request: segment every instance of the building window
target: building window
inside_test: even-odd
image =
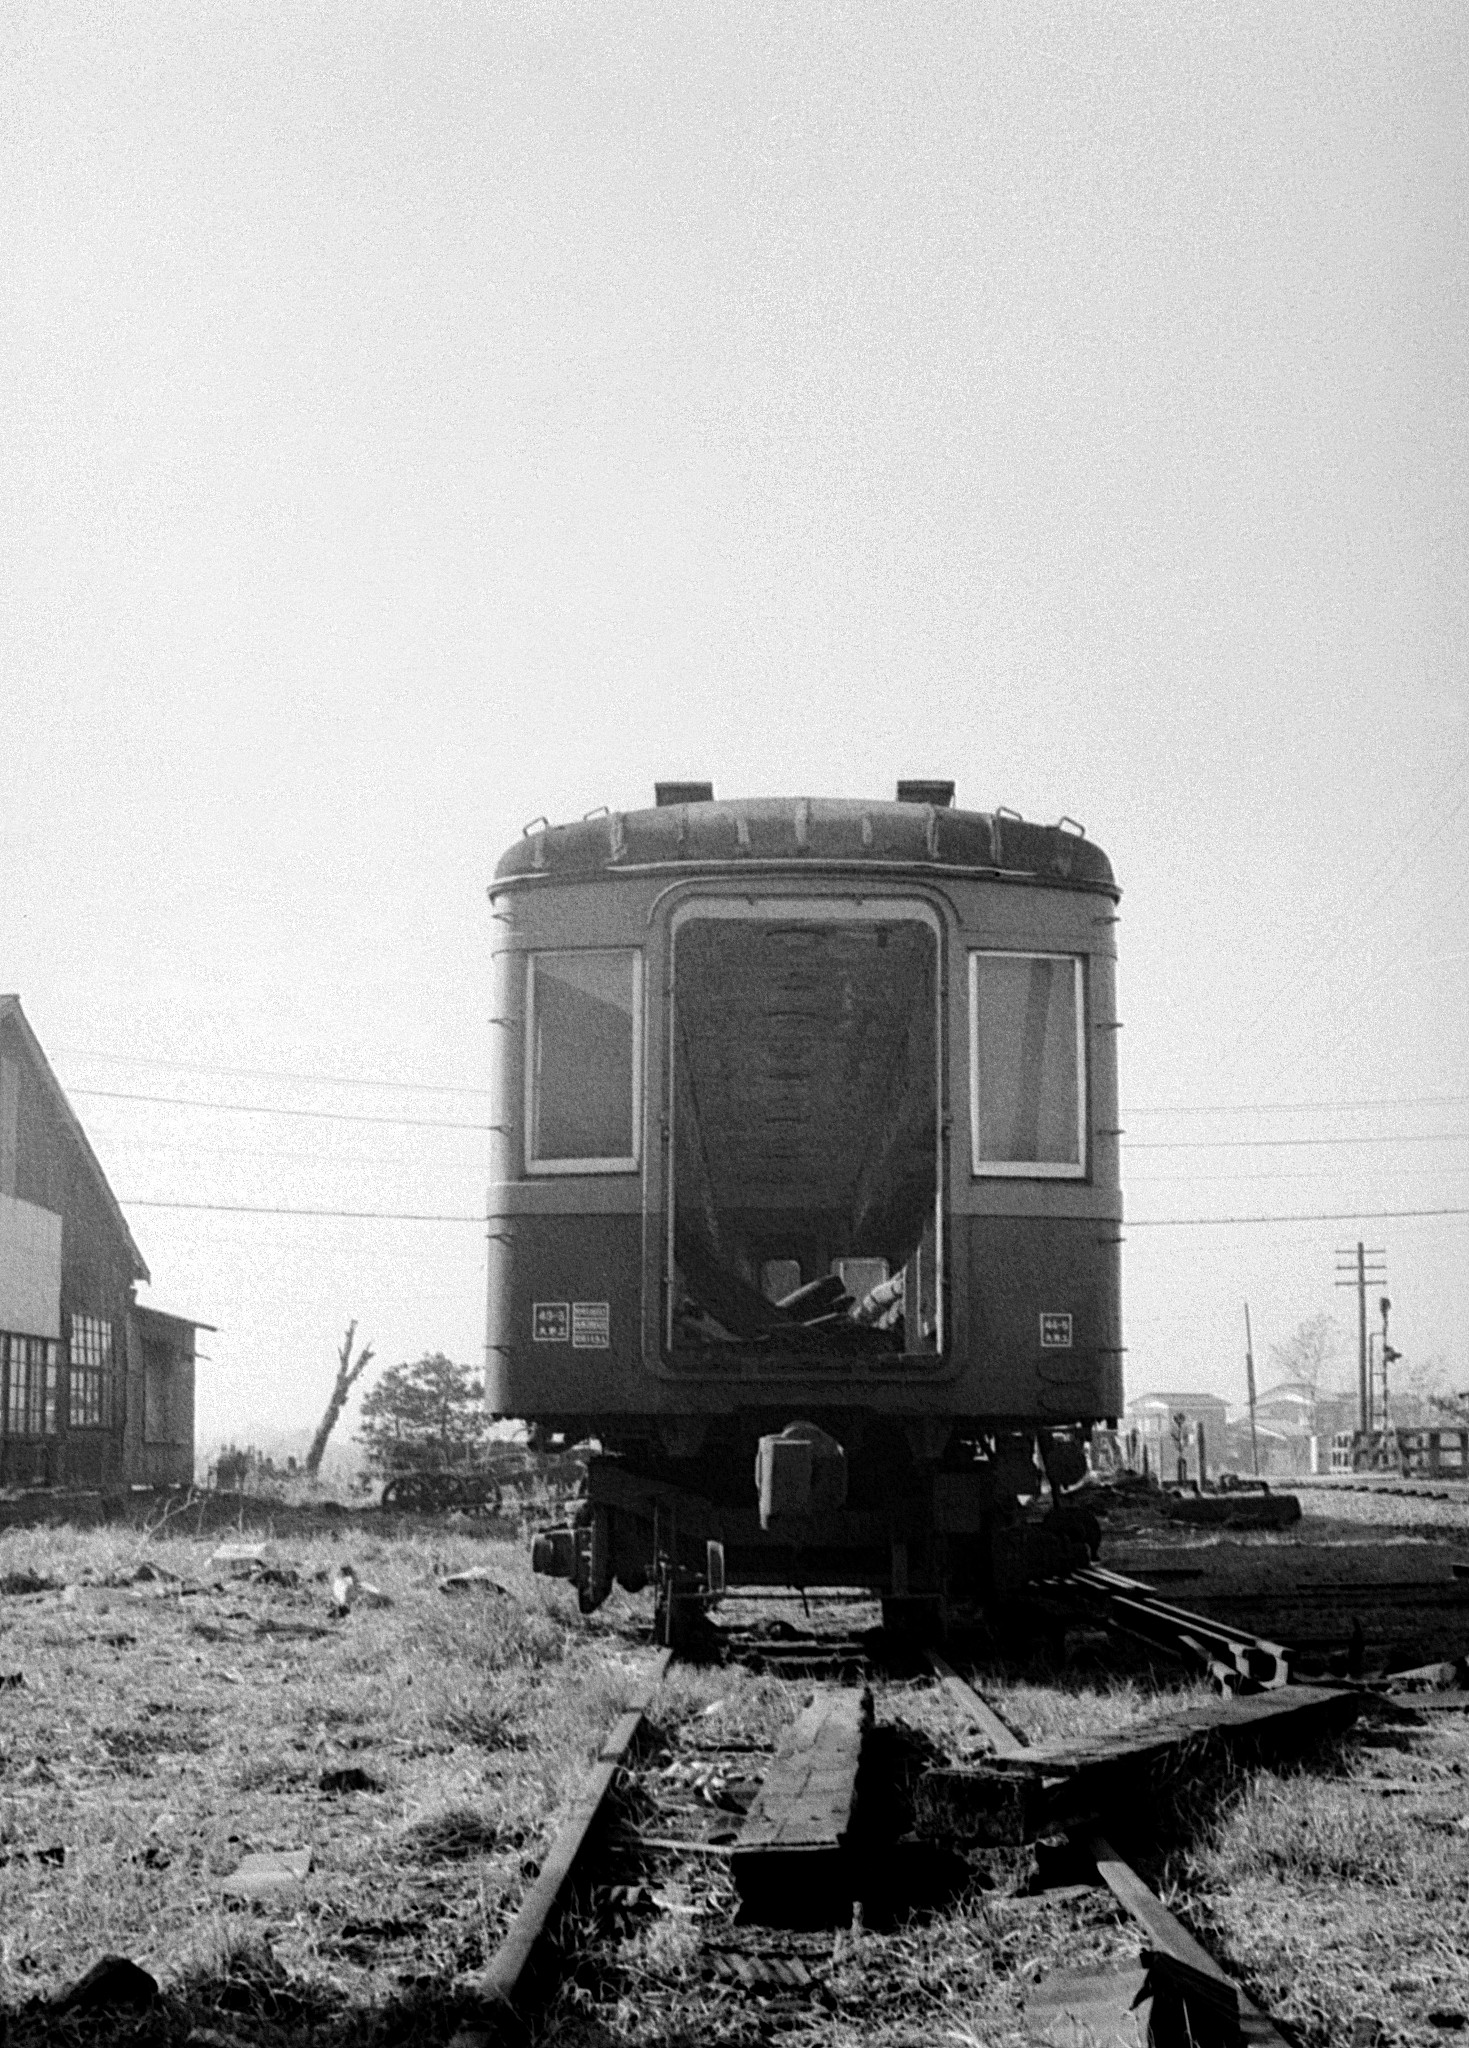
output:
[[[56,1434],[59,1367],[59,1345],[53,1340],[0,1332],[0,1365],[5,1375],[4,1409],[6,1434],[13,1437],[42,1437]]]
[[[112,1323],[83,1313],[69,1316],[69,1388],[68,1421],[71,1428],[106,1427],[110,1424],[111,1392],[113,1370]]]
[[[972,1165],[976,1176],[1084,1178],[1086,1171],[1085,1128],[1086,1089],[1082,961],[1075,956],[977,951],[971,953],[969,995]]]
[[[528,959],[526,1067],[526,1165],[532,1173],[632,1171],[637,1167],[641,1048],[640,955],[632,949],[540,952]]]

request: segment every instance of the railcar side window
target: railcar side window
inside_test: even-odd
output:
[[[639,1072],[641,1061],[640,955],[631,949],[540,952],[529,956],[527,989],[526,1160],[530,1172],[631,1171],[638,1165]]]
[[[1085,1174],[1085,1073],[1082,962],[1074,956],[976,951],[969,954],[972,1162],[976,1176],[1081,1177]]]

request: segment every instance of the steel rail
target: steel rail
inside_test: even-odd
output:
[[[1145,1641],[1180,1652],[1200,1664],[1223,1693],[1236,1693],[1245,1689],[1270,1690],[1290,1684],[1290,1650],[1285,1645],[1248,1633],[1232,1625],[1161,1600],[1152,1586],[1102,1567],[1090,1566],[1073,1572],[1050,1584],[1106,1599],[1111,1626]]]
[[[1237,1996],[1241,2038],[1251,2048],[1292,2048],[1273,2020],[1247,1994],[1170,1911],[1100,1833],[1082,1838],[1087,1853],[1095,1864],[1099,1880],[1146,1931],[1156,1947],[1179,1962],[1230,1988]]]
[[[492,2040],[495,2022],[514,2009],[534,1961],[564,1904],[564,1897],[607,1796],[646,1726],[646,1713],[675,1655],[672,1649],[659,1650],[633,1697],[634,1702],[620,1717],[603,1742],[577,1802],[563,1824],[491,1962],[477,1980],[465,2020],[452,2039],[451,2048],[482,2048]]]
[[[936,1650],[926,1649],[924,1655],[932,1673],[939,1680],[945,1695],[985,1738],[998,1756],[1023,1755],[1028,1746],[1024,1738],[1011,1728],[983,1696]]]

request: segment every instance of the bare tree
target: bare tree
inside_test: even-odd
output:
[[[1304,1320],[1291,1336],[1270,1346],[1271,1367],[1282,1379],[1307,1385],[1315,1399],[1324,1372],[1340,1355],[1342,1341],[1339,1326],[1331,1315],[1323,1312]]]
[[[1461,1425],[1469,1423],[1469,1387],[1454,1388],[1454,1378],[1464,1378],[1464,1369],[1451,1367],[1447,1354],[1438,1352],[1419,1359],[1405,1367],[1401,1379],[1409,1393],[1417,1397],[1426,1423],[1431,1427],[1438,1418]]]
[[[353,1387],[375,1354],[369,1346],[363,1345],[354,1363],[351,1356],[356,1328],[355,1318],[348,1325],[340,1351],[335,1383],[322,1419],[317,1428],[305,1460],[305,1470],[308,1477],[316,1479],[329,1437]]]

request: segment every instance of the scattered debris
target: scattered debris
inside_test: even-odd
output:
[[[209,1560],[212,1566],[221,1567],[233,1573],[248,1572],[255,1567],[265,1567],[268,1546],[263,1544],[224,1544],[218,1547]]]
[[[28,1571],[18,1571],[0,1575],[0,1596],[25,1596],[63,1590],[63,1582],[51,1580]]]
[[[123,1589],[149,1588],[156,1593],[171,1593],[183,1584],[181,1576],[149,1560],[144,1560],[131,1570],[114,1573],[102,1582],[105,1586]]]
[[[318,1781],[319,1789],[328,1793],[380,1792],[384,1789],[381,1781],[359,1766],[349,1766],[332,1769],[322,1773]]]
[[[1200,1495],[1163,1493],[1156,1502],[1160,1514],[1167,1519],[1187,1524],[1219,1527],[1281,1529],[1293,1526],[1300,1521],[1302,1512],[1299,1499],[1295,1494],[1247,1494]]]
[[[495,1594],[508,1597],[508,1591],[486,1567],[476,1566],[451,1575],[441,1582],[440,1589],[443,1593],[452,1595],[475,1591]]]
[[[250,1902],[267,1902],[293,1890],[301,1884],[311,1868],[312,1852],[308,1847],[296,1850],[255,1852],[244,1856],[235,1872],[223,1881],[222,1889],[226,1895]]]
[[[54,2003],[53,2010],[59,2013],[84,2013],[111,2010],[142,2011],[155,2004],[159,1996],[159,1986],[153,1977],[126,1957],[119,1955],[106,1955],[93,1964],[75,1984]]]
[[[1442,1691],[1459,1687],[1465,1677],[1465,1664],[1463,1660],[1457,1663],[1447,1661],[1435,1662],[1407,1670],[1390,1673],[1387,1679],[1388,1686],[1396,1692]]]
[[[1100,1964],[1054,1970],[1041,1978],[1025,2001],[1024,2018],[1027,2040],[1052,2048],[1147,2048],[1152,2039],[1148,1972],[1140,1965]]]
[[[0,1852],[0,1865],[27,1862],[57,1866],[64,1865],[66,1853],[64,1845],[54,1845],[39,1849],[17,1849]]]

